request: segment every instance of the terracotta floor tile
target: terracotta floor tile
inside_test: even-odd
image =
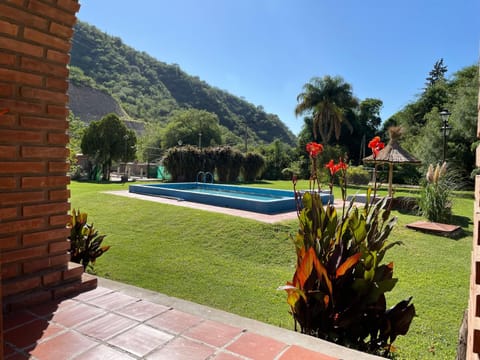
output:
[[[146,357],[147,359],[152,360],[204,360],[210,357],[214,353],[215,349],[204,344],[199,343],[185,338],[179,337],[170,342],[162,348],[153,352],[153,353]]]
[[[93,348],[84,353],[77,357],[75,357],[75,360],[130,360],[135,358],[128,355],[123,351],[112,348],[105,345],[100,345]]]
[[[55,301],[49,302],[31,307],[29,310],[36,315],[45,317],[75,305],[79,303],[73,300],[67,299],[59,301]]]
[[[70,359],[71,357],[84,352],[98,343],[78,333],[72,331],[68,331],[47,341],[41,343],[31,350],[30,349],[30,354],[39,360],[59,360]]]
[[[22,310],[23,311],[19,311],[5,315],[3,319],[3,327],[5,331],[9,330],[10,329],[32,321],[38,318],[30,313]]]
[[[238,356],[233,355],[229,353],[223,352],[219,353],[212,359],[215,360],[238,360],[243,359]],[[305,360],[307,360],[306,358]]]
[[[144,356],[156,348],[164,344],[173,338],[173,335],[158,330],[146,325],[141,324],[109,340],[109,343],[140,357]]]
[[[130,304],[120,309],[116,310],[116,312],[142,322],[169,310],[169,307],[168,307],[150,302],[148,301],[142,300],[137,302]]]
[[[135,302],[139,301],[139,299],[123,294],[116,292],[112,292],[114,293],[109,293],[105,295],[100,296],[93,299],[89,299],[83,300],[88,303],[105,309],[112,310],[116,310],[124,307]]]
[[[117,315],[109,313],[103,316],[78,327],[77,330],[85,334],[90,336],[104,341],[138,324],[136,321]]]
[[[339,360],[339,359],[303,348],[296,345],[291,345],[279,359],[280,360],[296,360],[300,359],[319,360]]]
[[[178,334],[200,323],[203,319],[197,316],[186,313],[173,309],[171,309],[148,321],[147,324],[167,331],[176,334]]]
[[[217,347],[221,347],[231,341],[242,332],[242,329],[220,323],[208,320],[194,327],[187,330],[184,334],[185,336],[193,338]]]
[[[73,297],[72,299],[84,301],[91,300],[97,297],[105,295],[114,292],[113,290],[106,288],[102,287],[98,287],[94,289],[89,291],[84,292]]]
[[[104,310],[88,305],[77,302],[76,304],[65,309],[63,309],[55,313],[50,320],[60,324],[66,327],[77,327],[86,321],[91,321],[100,316],[106,313]]]
[[[238,339],[227,347],[227,350],[231,351],[231,352],[257,360],[261,360],[274,359],[282,350],[286,348],[287,344],[280,342],[269,337],[264,336],[249,332],[245,332]]]
[[[54,324],[49,323],[47,320],[41,319],[37,319],[32,322],[28,323],[5,332],[4,337],[5,342],[12,344],[16,347],[22,349],[30,347],[42,339],[45,339],[58,333],[64,330],[64,328]]]

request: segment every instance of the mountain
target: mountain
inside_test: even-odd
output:
[[[120,38],[111,36],[84,22],[78,22],[75,27],[71,53],[70,84],[70,108],[75,115],[86,121],[97,120],[109,112],[115,112],[131,126],[140,129],[146,122],[155,122],[166,123],[168,115],[175,109],[197,108],[217,114],[221,124],[240,137],[244,136],[246,127],[250,138],[259,143],[269,143],[276,139],[293,146],[296,141],[295,136],[275,114],[266,113],[261,106],[256,106],[223,90],[211,86],[197,77],[187,74],[176,64],[167,64],[156,59],[144,52],[140,52],[124,44]]]

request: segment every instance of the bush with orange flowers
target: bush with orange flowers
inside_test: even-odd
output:
[[[296,268],[292,280],[279,288],[287,292],[287,299],[295,324],[295,330],[339,344],[370,353],[387,356],[394,350],[393,343],[398,336],[406,334],[415,315],[415,309],[409,298],[388,309],[385,294],[393,289],[399,279],[393,277],[394,263],[382,263],[387,250],[402,242],[387,240],[398,219],[391,215],[386,198],[374,204],[370,203],[371,189],[367,194],[367,200],[362,208],[357,208],[352,201],[346,207],[346,163],[341,159],[337,164],[332,160],[325,165],[331,175],[330,192],[332,192],[334,176],[340,174],[340,184],[342,188],[343,210],[341,216],[332,202],[323,206],[321,199],[321,191],[318,174],[317,157],[323,149],[322,144],[308,143],[306,149],[312,161],[310,184],[310,191],[301,193],[294,188],[298,205],[299,228],[296,235],[292,236],[297,256]],[[369,145],[375,157],[384,145],[379,138],[374,138]]]

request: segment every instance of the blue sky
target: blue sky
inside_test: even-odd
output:
[[[160,61],[177,64],[188,73],[257,105],[262,105],[267,112],[275,113],[297,135],[304,121],[294,116],[294,109],[303,85],[315,76],[338,75],[353,86],[354,95],[360,99],[377,98],[383,100],[382,119],[386,120],[417,96],[422,90],[427,76],[436,61],[442,58],[448,67],[447,77],[466,66],[478,63],[480,51],[480,0],[408,0],[398,1],[376,0],[199,0],[80,0],[81,8],[78,17],[105,32],[121,38],[125,44],[149,54]]]

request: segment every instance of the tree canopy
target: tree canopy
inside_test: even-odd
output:
[[[442,62],[438,62],[432,71],[440,74],[437,79],[424,90],[417,98],[391,117],[385,124],[403,126],[404,132],[402,146],[416,157],[422,161],[424,171],[431,164],[435,164],[442,160],[443,144],[442,120],[439,114],[441,110],[448,109],[451,113],[448,124],[451,129],[450,134],[445,138],[447,151],[446,160],[450,169],[455,169],[457,175],[467,182],[475,167],[474,162],[474,152],[473,148],[477,141],[476,137],[478,96],[478,65],[468,66],[458,71],[449,79],[443,77],[446,67]],[[439,67],[439,71],[433,71]]]
[[[298,103],[295,109],[295,115],[300,115],[307,114],[312,115],[313,121],[313,133],[315,138],[318,134],[324,144],[329,144],[333,135],[338,141],[340,137],[342,125],[346,125],[352,131],[352,127],[347,118],[347,113],[358,105],[357,99],[353,96],[351,85],[347,83],[339,76],[332,77],[327,75],[322,78],[315,77],[303,86],[303,92],[298,95],[297,99]]]
[[[98,121],[93,121],[84,132],[81,143],[81,147],[83,154],[88,155],[93,161],[95,165],[101,167],[102,171],[102,179],[107,181],[110,177],[112,162],[120,160],[127,161],[133,159],[135,155],[136,134],[131,130],[127,129],[123,122],[120,120],[116,114],[109,114]]]
[[[219,121],[217,116],[204,110],[189,109],[187,110],[178,110],[173,112],[165,129],[163,136],[163,143],[165,148],[173,147],[180,143],[186,145],[197,145],[199,148],[204,147],[220,145],[222,143],[221,134],[221,130],[219,126]]]

